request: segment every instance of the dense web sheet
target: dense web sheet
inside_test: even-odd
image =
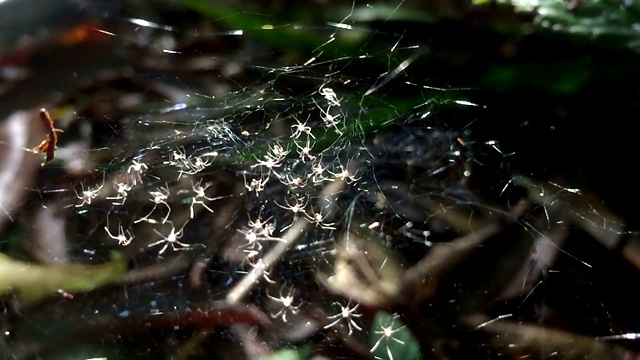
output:
[[[51,286],[36,292],[17,281],[1,289],[6,298],[2,352],[20,359],[62,350],[57,347],[80,339],[88,357],[169,357],[179,354],[205,357],[198,349],[220,348],[247,357],[287,351],[350,358],[497,358],[631,355],[637,347],[638,316],[629,313],[638,299],[612,280],[626,274],[637,280],[633,248],[636,234],[601,201],[584,191],[518,169],[518,148],[503,148],[500,127],[485,104],[474,99],[482,90],[447,85],[447,80],[425,77],[424,60],[432,49],[414,35],[383,24],[410,9],[405,3],[394,4],[388,18],[379,19],[369,12],[389,6],[352,4],[324,19],[295,22],[258,12],[233,11],[226,18],[215,12],[216,28],[201,19],[202,30],[180,22],[172,26],[145,14],[120,13],[93,27],[127,52],[131,68],[119,68],[90,85],[79,85],[54,105],[57,126],[63,128],[53,162],[42,169],[36,182],[20,183],[20,195],[0,195],[6,244],[23,243],[22,258],[37,259],[33,271],[51,271]],[[29,157],[34,174],[40,163],[8,119],[3,122],[2,150]],[[73,114],[90,107],[77,94],[90,97],[109,96],[110,108],[94,110],[92,117]],[[189,1],[191,11],[207,16],[205,2]],[[46,268],[46,263],[61,263],[81,268]],[[22,123],[31,121],[28,113],[20,113]],[[94,271],[87,281],[78,274]],[[202,45],[217,42],[218,51]]]

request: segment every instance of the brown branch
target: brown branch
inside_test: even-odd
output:
[[[399,300],[408,306],[408,300],[413,304],[417,304],[432,298],[437,291],[438,285],[438,280],[471,257],[487,240],[492,238],[517,222],[527,211],[529,207],[528,201],[522,199],[502,220],[491,223],[478,231],[465,235],[447,243],[438,244],[420,261],[405,272],[401,280],[401,293],[404,298]]]

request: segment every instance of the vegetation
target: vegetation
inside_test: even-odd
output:
[[[625,155],[636,153],[629,115],[638,112],[638,8],[633,2],[604,1],[344,2],[272,2],[186,0],[161,2],[81,3],[47,5],[20,23],[7,20],[8,30],[0,34],[0,221],[0,295],[2,299],[0,358],[26,359],[133,358],[226,358],[309,359],[313,357],[379,359],[583,358],[610,359],[637,357],[640,328],[637,296],[628,291],[638,279],[636,186]],[[12,2],[0,4],[0,14],[25,12]]]

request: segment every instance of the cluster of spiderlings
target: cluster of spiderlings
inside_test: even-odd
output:
[[[126,163],[119,163],[115,171],[102,178],[102,182],[88,186],[80,182],[73,205],[80,214],[105,202],[109,207],[103,228],[104,241],[114,246],[135,247],[160,259],[172,256],[176,252],[197,254],[194,250],[207,246],[207,251],[218,251],[201,238],[185,235],[199,232],[200,224],[213,223],[220,215],[221,201],[228,198],[239,202],[238,212],[224,227],[230,229],[225,239],[236,254],[231,261],[237,269],[236,277],[241,278],[252,272],[259,271],[253,286],[262,288],[264,310],[274,319],[288,324],[307,310],[305,283],[296,274],[317,270],[321,258],[328,266],[335,255],[334,244],[343,230],[347,231],[348,211],[340,199],[356,199],[366,186],[370,169],[364,168],[362,156],[356,155],[366,144],[355,144],[347,113],[342,107],[341,100],[332,88],[324,86],[305,102],[311,106],[298,112],[283,113],[257,130],[249,125],[243,128],[231,120],[201,120],[193,125],[192,134],[198,134],[198,141],[185,137],[158,143],[148,147]],[[360,336],[366,322],[359,310],[360,304],[348,295],[343,299],[331,301],[321,306],[326,315],[319,328],[325,331],[336,331],[348,336]],[[286,258],[275,265],[267,260],[272,249],[293,240],[300,245],[291,248]],[[219,180],[219,171],[234,179],[232,187],[223,188]],[[341,184],[339,192],[328,196],[321,193],[334,184]],[[384,338],[372,347],[373,352],[393,338],[382,333]],[[267,128],[280,126],[278,136],[267,136]],[[322,258],[310,254],[315,251],[321,252]],[[227,257],[222,251],[216,256]]]
[[[328,134],[343,135],[343,126],[339,121],[342,117],[340,102],[334,90],[323,86],[312,100],[316,113],[289,115],[287,127],[291,133],[284,139],[275,139],[264,144],[265,151],[260,156],[253,155],[251,162],[241,173],[244,183],[245,197],[247,204],[258,204],[251,207],[255,209],[238,227],[237,234],[246,261],[255,267],[268,245],[284,241],[282,236],[301,220],[319,231],[332,231],[337,229],[337,212],[331,210],[325,202],[317,195],[318,191],[334,181],[344,181],[350,184],[358,180],[357,174],[351,172],[346,155],[343,160],[336,155],[335,147],[317,144]]]
[[[207,181],[206,170],[219,155],[214,151],[189,155],[181,147],[170,151],[163,162],[158,162],[159,154],[150,151],[125,163],[116,171],[103,171],[102,182],[91,186],[85,186],[84,182],[79,183],[79,188],[74,189],[75,196],[67,207],[74,207],[79,215],[106,206],[108,211],[103,228],[107,243],[112,244],[111,240],[115,240],[119,246],[129,246],[133,243],[145,248],[159,247],[159,255],[169,250],[177,251],[193,249],[191,245],[180,241],[187,223],[203,211],[214,213],[214,203],[218,200],[232,196],[228,194],[221,196],[212,196],[216,191],[213,181]],[[157,176],[152,172],[167,168],[175,170],[168,174],[178,174],[172,180],[170,175]],[[143,224],[151,226],[149,235],[145,229],[145,238],[135,235]],[[178,215],[173,216],[176,205],[181,207]],[[119,223],[113,221],[113,217],[119,218]],[[188,217],[182,216],[186,212]]]
[[[263,155],[254,155],[235,169],[242,178],[244,190],[216,197],[216,182],[209,179],[211,169],[216,167],[221,153],[214,145],[225,142],[242,143],[241,135],[222,120],[205,120],[194,124],[193,132],[204,132],[207,140],[204,145],[185,142],[176,146],[169,142],[149,147],[119,167],[119,171],[104,174],[101,182],[87,187],[83,181],[75,190],[77,202],[73,204],[79,213],[86,213],[90,207],[107,204],[110,208],[103,228],[106,239],[115,240],[119,246],[127,246],[142,239],[136,236],[135,225],[150,224],[160,226],[170,224],[169,228],[152,228],[153,232],[161,238],[147,240],[147,247],[168,243],[160,251],[189,249],[178,240],[189,219],[194,219],[199,211],[214,213],[214,202],[226,197],[243,197],[260,205],[260,211],[257,215],[247,212],[246,224],[236,224],[237,232],[243,239],[242,249],[249,263],[254,265],[265,243],[282,241],[280,236],[301,218],[320,230],[336,230],[335,215],[320,202],[315,193],[333,181],[355,182],[359,177],[348,168],[348,158],[342,161],[335,156],[336,151],[329,146],[316,146],[316,141],[331,132],[339,136],[343,134],[341,103],[334,90],[322,86],[311,101],[312,110],[299,119],[295,113],[288,118],[290,133],[288,139],[267,139]],[[189,218],[174,215],[176,206],[188,207]],[[265,188],[279,186],[278,196],[264,195]],[[159,173],[160,169],[169,169],[176,174],[175,178]],[[109,221],[110,216],[116,216],[120,221]],[[130,205],[132,193],[136,203]],[[241,153],[239,144],[234,151]],[[253,153],[260,154],[249,146]]]

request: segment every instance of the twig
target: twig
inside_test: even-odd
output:
[[[228,294],[226,298],[227,302],[231,304],[239,302],[263,276],[264,273],[269,271],[297,241],[310,225],[309,221],[303,217],[298,218],[284,235],[281,242],[278,242],[274,248],[262,258],[262,264],[253,268]],[[320,195],[321,199],[326,198],[340,191],[345,184],[345,180],[336,180],[327,186]],[[330,212],[335,205],[333,202],[330,202],[326,212]]]
[[[401,282],[401,294],[405,294],[406,298],[400,301],[421,302],[431,298],[435,294],[439,279],[465,261],[477,251],[485,242],[519,221],[529,208],[529,201],[522,200],[500,221],[496,221],[477,231],[460,237],[452,242],[437,246],[426,256],[404,273]],[[427,287],[425,279],[429,279]]]
[[[638,359],[638,354],[618,345],[610,344],[592,337],[546,327],[535,324],[529,324],[518,321],[512,321],[500,319],[489,320],[485,315],[473,315],[462,320],[466,326],[484,330],[489,335],[490,343],[504,353],[516,357],[526,354],[530,357],[541,358],[547,358],[553,356],[558,356],[565,358],[624,359]],[[513,344],[519,344],[515,348]]]

